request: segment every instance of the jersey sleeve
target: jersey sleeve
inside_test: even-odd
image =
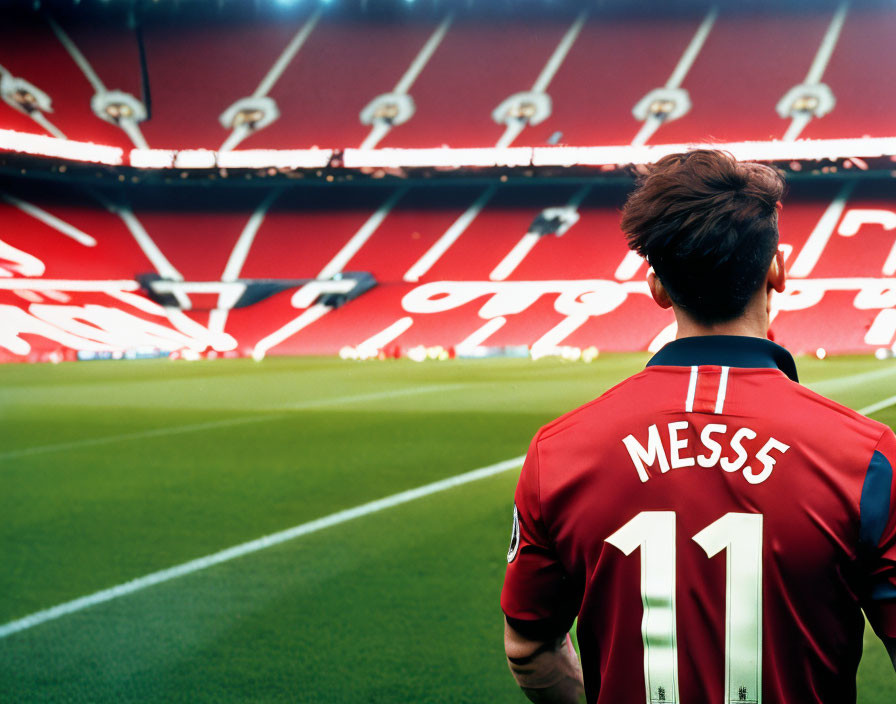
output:
[[[539,484],[540,467],[538,453],[539,434],[531,443],[516,489],[511,544],[507,555],[508,563],[501,599],[501,606],[511,625],[524,636],[537,640],[547,640],[568,631],[579,610],[580,602],[572,592],[571,583],[552,546],[541,510]]]
[[[877,444],[868,467],[860,500],[860,538],[868,558],[867,570],[868,586],[863,606],[870,623],[879,637],[890,639],[896,638],[896,482],[893,477],[896,466],[896,435],[888,429]]]

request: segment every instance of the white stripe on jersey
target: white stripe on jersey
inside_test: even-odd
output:
[[[688,391],[685,409],[686,412],[693,412],[698,376],[698,368],[695,364],[691,369]]]
[[[729,368],[728,366],[722,366],[714,414],[721,414],[723,411],[726,392]]]

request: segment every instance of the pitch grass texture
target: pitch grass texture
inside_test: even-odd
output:
[[[161,361],[0,367],[0,624],[225,548],[379,498],[523,454],[536,428],[642,368],[648,355],[608,355],[591,365],[526,360],[358,363],[311,358],[175,363]],[[354,520],[28,629],[0,640],[0,702],[523,702],[504,664],[499,603],[517,469],[510,471]],[[862,357],[799,361],[804,383],[857,409],[878,401],[896,391],[896,364]],[[891,703],[896,680],[880,642],[866,630],[866,651],[859,674],[860,703]],[[874,416],[896,426],[896,406]]]

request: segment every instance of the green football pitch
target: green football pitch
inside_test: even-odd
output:
[[[224,360],[192,363],[160,361],[0,366],[0,556],[0,702],[81,702],[521,702],[504,661],[499,603],[518,463],[538,427],[643,367],[647,355],[605,355],[591,365],[555,361],[349,362],[327,359]],[[803,382],[856,409],[878,406],[896,390],[896,362],[850,357],[798,360]],[[891,703],[896,679],[881,643],[866,630],[866,649],[859,676],[860,703]],[[871,412],[878,419],[896,426],[896,405]]]

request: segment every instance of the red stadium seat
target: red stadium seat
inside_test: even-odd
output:
[[[335,190],[303,189],[279,193],[254,189],[230,195],[224,207],[219,191],[141,192],[126,210],[109,195],[97,199],[74,187],[5,190],[0,208],[5,223],[0,260],[1,358],[10,360],[139,347],[215,349],[222,353],[329,354],[370,341],[380,349],[477,344],[492,347],[565,345],[613,350],[644,349],[660,341],[672,317],[652,304],[643,283],[644,265],[629,255],[618,229],[618,209],[626,192],[623,187],[505,186],[495,189],[466,185],[435,188],[352,187]],[[845,187],[837,183],[795,182],[780,221],[793,278],[772,327],[776,339],[795,351],[871,351],[896,344],[896,245],[896,208],[885,182],[871,181]],[[340,271],[369,271],[380,285],[337,309],[321,309],[302,282]],[[151,301],[135,280],[148,272],[173,280],[186,299],[168,310]],[[283,290],[247,307],[233,308],[229,294],[241,281],[281,281]],[[578,214],[563,235],[527,233],[545,208],[570,207]]]

